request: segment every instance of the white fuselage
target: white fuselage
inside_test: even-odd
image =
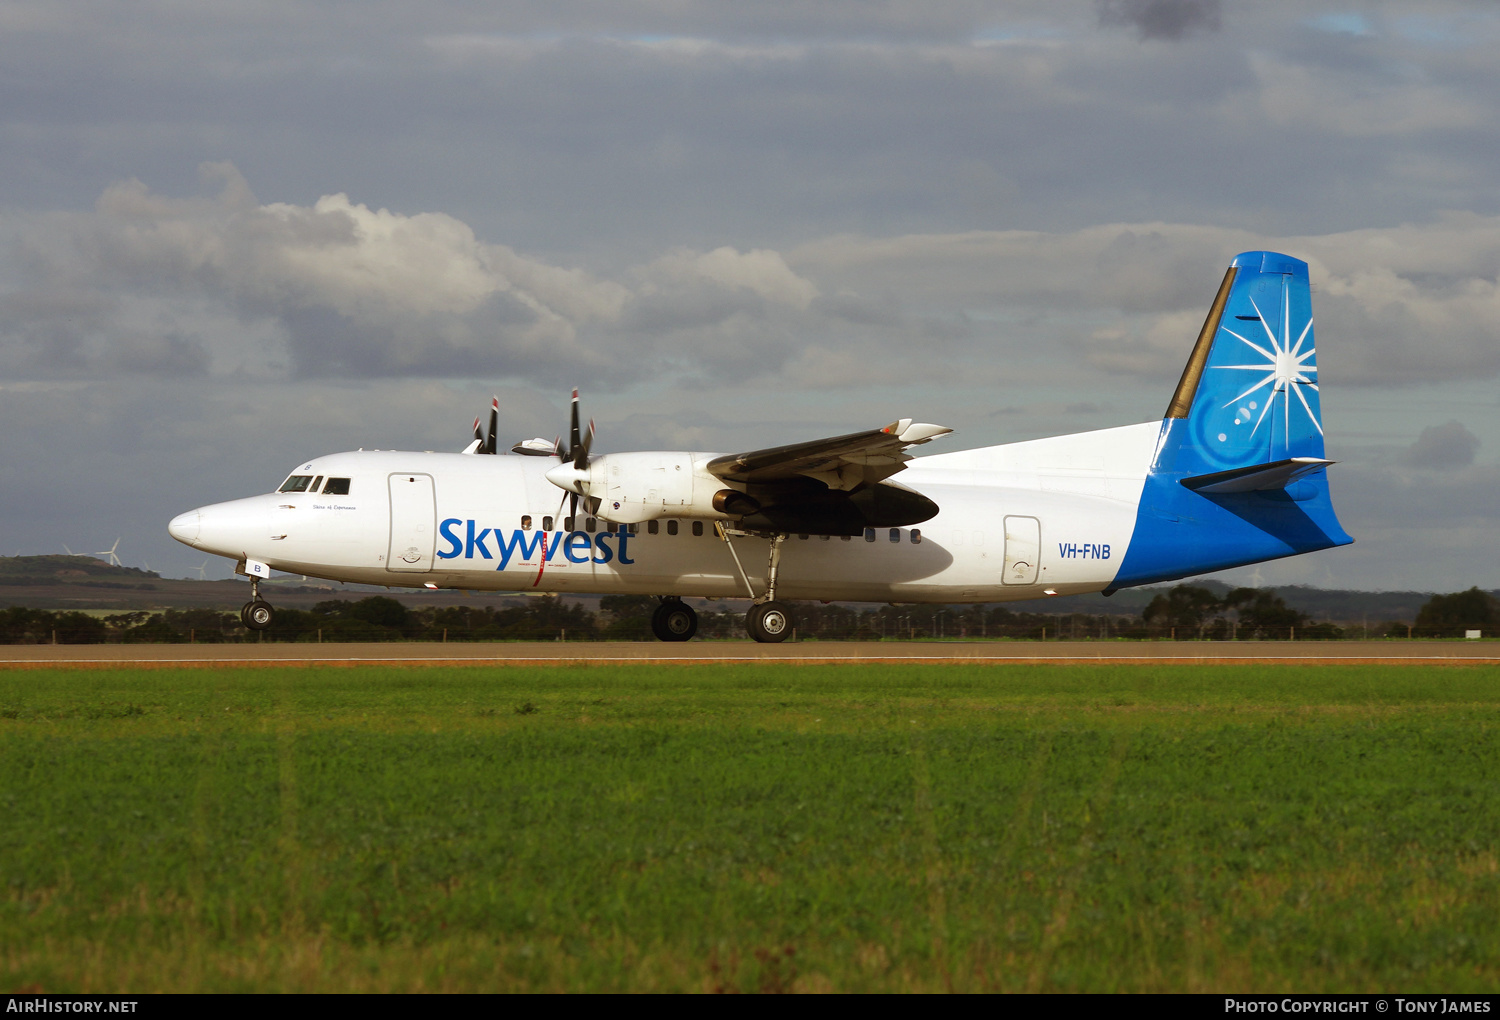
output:
[[[762,538],[732,538],[751,591],[695,488],[723,487],[702,470],[713,454],[653,455],[693,478],[670,477],[649,498],[663,500],[658,519],[624,526],[579,514],[574,532],[564,532],[563,493],[543,476],[555,458],[362,451],[320,457],[298,468],[298,474],[349,479],[348,493],[280,492],[206,506],[173,519],[171,535],[198,549],[242,561],[259,561],[281,571],[343,581],[394,586],[509,591],[744,597],[764,595],[770,542]],[[915,459],[899,474],[899,482],[937,502],[941,512],[914,528],[880,528],[854,538],[791,535],[781,549],[778,598],[910,602],[1011,601],[1109,588],[1127,549],[1162,424],[1152,423]]]

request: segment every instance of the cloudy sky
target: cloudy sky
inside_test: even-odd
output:
[[[356,447],[459,449],[492,391],[501,394],[503,439],[559,432],[574,384],[601,427],[599,448],[747,449],[916,417],[956,427],[949,450],[1159,418],[1229,257],[1243,249],[1274,246],[1312,263],[1325,420],[1336,504],[1357,545],[1259,568],[1262,582],[1439,590],[1500,585],[1500,49],[1500,10],[1493,3],[1164,0],[909,0],[404,3],[0,0],[0,552],[103,550],[119,536],[123,560],[180,577],[202,562],[165,535],[165,521],[185,508],[269,489],[306,456]]]

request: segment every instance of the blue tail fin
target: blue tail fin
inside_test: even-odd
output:
[[[1337,521],[1329,497],[1307,263],[1275,252],[1241,253],[1231,262],[1164,418],[1156,456],[1145,485],[1133,539],[1113,588],[1170,579],[1351,543]]]
[[[1197,473],[1210,473],[1297,458],[1324,458],[1324,446],[1307,263],[1271,252],[1242,253],[1232,262],[1168,410],[1166,420],[1184,419],[1188,429],[1178,439],[1175,464]]]

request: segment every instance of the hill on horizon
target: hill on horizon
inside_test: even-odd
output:
[[[0,583],[14,583],[86,577],[98,577],[143,580],[161,579],[159,573],[138,568],[112,565],[101,559],[89,555],[49,554],[43,555],[0,557]]]

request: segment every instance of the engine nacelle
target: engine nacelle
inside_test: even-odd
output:
[[[754,530],[817,534],[858,535],[867,527],[908,526],[928,520],[938,512],[937,503],[888,479],[850,492],[830,489],[821,481],[805,477],[758,484],[728,483],[706,470],[716,455],[669,452],[634,452],[606,455],[592,459],[585,473],[575,472],[571,465],[561,464],[547,474],[554,483],[589,498],[590,513],[614,524],[634,524],[662,518],[689,518],[734,521]]]
[[[748,505],[739,501],[749,498],[703,469],[715,455],[648,451],[602,455],[591,460],[584,494],[599,501],[596,516],[613,523],[628,524],[669,517],[737,520],[759,506],[751,499]],[[716,498],[726,490],[734,496]]]

